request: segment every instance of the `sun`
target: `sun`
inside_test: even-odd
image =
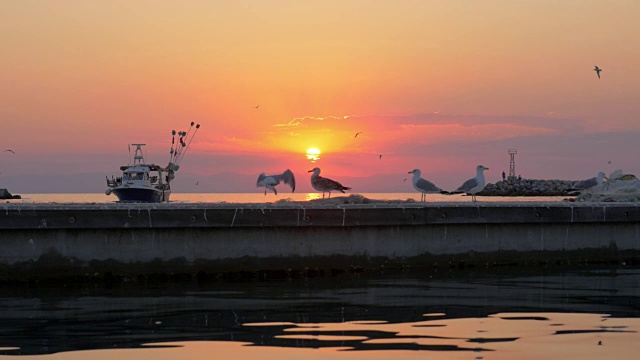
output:
[[[313,163],[320,159],[320,157],[321,151],[318,149],[314,147],[310,148],[309,148],[306,153],[306,158],[312,162]]]

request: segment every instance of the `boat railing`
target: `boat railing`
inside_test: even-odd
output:
[[[114,179],[115,178],[109,179],[108,177],[106,178],[107,186],[112,188],[117,186],[121,184],[122,182],[122,178],[119,177]]]

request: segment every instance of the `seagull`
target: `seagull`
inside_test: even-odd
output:
[[[382,158],[382,154],[380,154],[379,157],[380,160]]]
[[[437,193],[448,194],[448,192],[444,191],[429,181],[421,178],[421,172],[418,168],[408,172],[408,174],[413,174],[412,180],[414,189],[421,193],[421,202],[426,201],[426,193]]]
[[[596,71],[598,77],[600,80],[600,72],[603,70],[601,69],[597,66],[595,66],[594,71]]]
[[[317,167],[307,172],[314,172],[311,176],[311,184],[314,189],[323,193],[323,199],[326,191],[329,193],[329,197],[330,199],[331,191],[336,190],[345,193],[344,190],[350,190],[350,187],[346,187],[339,183],[333,180],[319,176],[321,169]]]
[[[580,181],[573,186],[572,191],[579,190],[585,190],[601,184],[606,177],[604,173],[605,172],[600,171],[597,175],[597,176],[592,178]]]
[[[15,151],[11,150],[12,149],[8,149],[4,151],[6,152],[10,152],[14,154],[15,154]]]
[[[466,181],[457,189],[450,194],[465,193],[472,196],[472,202],[476,202],[476,194],[483,190],[485,186],[485,181],[483,173],[484,170],[488,170],[490,169],[482,165],[478,165],[476,168],[476,176]]]
[[[357,132],[354,137],[355,138],[360,134],[363,132]]]
[[[257,108],[255,109],[259,108],[260,105],[258,105],[254,107]]]
[[[295,179],[294,174],[288,169],[281,174],[278,174],[266,176],[264,172],[259,175],[257,182],[257,187],[265,186],[265,196],[267,193],[267,189],[273,191],[276,196],[277,194],[277,189],[274,187],[282,182],[291,186],[293,193],[295,190]]]

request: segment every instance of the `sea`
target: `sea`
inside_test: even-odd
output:
[[[136,360],[190,359],[197,360],[226,359],[252,360],[257,359],[455,359],[478,360],[511,359],[640,359],[640,267],[624,264],[532,268],[512,266],[482,269],[431,269],[345,273],[306,278],[268,280],[253,278],[174,282],[101,284],[47,283],[0,283],[0,358],[51,360],[64,359],[103,359]],[[314,200],[317,194],[286,194],[276,197],[272,194],[255,193],[251,194],[173,194],[173,202],[255,203],[290,199],[294,201]],[[113,202],[113,198],[98,194],[25,194],[22,199],[10,202],[39,203],[90,203]],[[372,199],[393,200],[416,199],[416,194],[360,194]],[[447,201],[470,201],[470,197],[446,196]],[[539,201],[544,199],[511,199],[507,201]],[[440,202],[439,194],[426,200]]]

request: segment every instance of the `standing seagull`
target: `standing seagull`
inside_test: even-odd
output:
[[[603,70],[601,69],[596,65],[594,69],[594,72],[595,70],[599,79],[600,79],[600,72]]]
[[[465,193],[472,196],[472,202],[476,202],[476,194],[483,190],[485,187],[485,181],[483,173],[484,170],[488,170],[490,169],[482,165],[478,165],[476,168],[476,176],[466,181],[457,189],[450,194]]]
[[[265,186],[265,196],[267,193],[267,189],[272,190],[276,196],[277,194],[277,189],[274,187],[282,182],[291,186],[293,193],[295,190],[295,178],[293,173],[288,169],[281,174],[278,174],[266,176],[264,172],[259,175],[257,182],[257,187]]]
[[[323,199],[326,191],[329,193],[329,197],[330,199],[331,191],[336,190],[345,193],[344,190],[350,190],[350,187],[346,187],[339,183],[333,180],[319,176],[321,169],[317,167],[307,172],[314,172],[311,176],[311,184],[314,189],[323,193]]]
[[[426,193],[435,193],[448,194],[448,192],[444,191],[429,181],[421,178],[421,172],[419,169],[415,169],[407,173],[413,174],[412,180],[414,189],[421,193],[421,202],[426,201]]]

